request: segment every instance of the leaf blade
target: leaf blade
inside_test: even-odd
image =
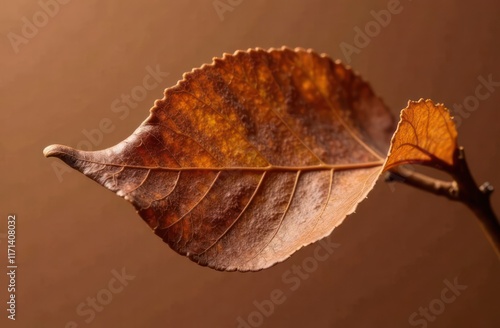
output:
[[[407,107],[401,111],[400,118],[397,129],[391,141],[391,146],[384,169],[386,171],[399,165],[408,164],[421,164],[429,166],[448,168],[454,165],[454,154],[457,148],[457,142],[458,132],[448,109],[443,104],[435,104],[431,99],[417,101],[409,101]]]
[[[264,51],[260,49],[228,55],[189,73],[174,87],[166,90],[164,99],[156,101],[147,120],[128,138],[116,146],[96,152],[77,151],[63,146],[54,146],[45,152],[46,156],[59,157],[69,165],[131,202],[141,216],[159,236],[175,250],[200,264],[223,270],[257,270],[268,267],[287,258],[296,250],[327,235],[351,213],[371,189],[381,171],[393,124],[391,115],[366,82],[343,65],[309,51],[284,49]]]

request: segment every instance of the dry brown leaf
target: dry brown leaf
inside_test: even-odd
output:
[[[418,101],[409,101],[408,106],[401,111],[400,119],[397,130],[394,134],[391,143],[391,148],[385,165],[384,170],[388,170],[399,165],[415,163],[426,165],[439,168],[448,168],[453,166],[455,149],[457,149],[457,130],[448,109],[441,104],[435,104],[430,100],[425,100],[421,99]]]
[[[259,270],[284,260],[301,247],[330,234],[370,191],[381,171],[394,126],[392,117],[382,102],[362,79],[340,63],[310,51],[283,49],[266,51],[259,49],[227,55],[189,73],[175,86],[166,90],[164,98],[155,102],[150,115],[129,138],[109,149],[91,152],[81,151],[59,145],[48,146],[44,151],[46,156],[55,156],[132,203],[140,215],[160,237],[176,251],[203,265],[222,270]]]

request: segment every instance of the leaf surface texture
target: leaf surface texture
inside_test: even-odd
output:
[[[164,98],[156,101],[149,116],[130,137],[113,147],[98,151],[86,152],[59,145],[48,146],[45,150],[46,156],[55,156],[133,204],[139,214],[170,247],[200,264],[221,270],[259,270],[284,260],[300,248],[330,234],[371,190],[382,169],[393,128],[393,119],[386,107],[365,81],[342,64],[308,50],[283,48],[279,49],[238,51],[184,75],[183,80],[165,91]]]

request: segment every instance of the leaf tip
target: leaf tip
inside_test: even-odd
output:
[[[60,147],[60,145],[54,144],[55,145],[50,145],[44,148],[43,151],[44,156],[48,158],[49,157],[57,157],[58,151]]]
[[[48,146],[44,148],[43,153],[45,157],[55,157],[60,159],[68,163],[68,159],[71,158],[75,157],[77,150],[74,149],[70,147],[58,144],[54,144]]]
[[[85,174],[83,171],[85,165],[81,161],[83,154],[87,154],[92,152],[87,152],[75,149],[74,148],[58,144],[54,144],[46,147],[43,151],[44,156],[48,158],[49,157],[55,157],[61,160],[65,163],[72,168],[77,170]]]

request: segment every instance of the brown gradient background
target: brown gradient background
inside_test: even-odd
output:
[[[369,11],[387,8],[387,0],[244,1],[220,21],[211,1],[148,0],[144,1],[73,1],[61,6],[59,13],[15,54],[6,35],[10,31],[20,34],[22,16],[31,18],[40,8],[36,1],[3,1],[0,15],[1,51],[0,95],[1,233],[5,233],[8,213],[18,214],[18,311],[15,323],[6,319],[6,241],[1,238],[0,310],[2,327],[63,327],[71,319],[83,327],[237,327],[236,318],[256,310],[253,302],[268,299],[273,288],[285,289],[287,301],[275,308],[274,314],[264,320],[263,327],[409,327],[408,316],[440,295],[445,278],[469,286],[429,327],[500,327],[500,265],[473,217],[464,206],[402,185],[389,186],[380,181],[370,195],[330,238],[341,245],[294,293],[281,279],[284,272],[313,254],[314,246],[306,247],[283,263],[257,273],[225,273],[198,266],[169,249],[134,212],[132,206],[77,172],[65,173],[60,183],[51,165],[58,160],[43,158],[42,148],[56,142],[72,146],[85,139],[81,131],[95,129],[103,118],[111,118],[116,130],[105,135],[99,148],[111,146],[128,136],[146,118],[154,100],[162,97],[163,89],[175,84],[184,73],[224,53],[251,47],[301,46],[344,59],[338,44],[353,41],[355,25],[362,28],[372,18]],[[373,86],[397,115],[408,99],[431,98],[451,106],[474,93],[480,75],[500,81],[500,6],[498,1],[402,0],[403,10],[360,54],[354,54],[351,63]],[[500,88],[459,126],[460,143],[466,147],[469,163],[479,183],[487,180],[500,187],[499,114]],[[75,311],[77,305],[104,288],[112,277],[110,271],[123,268],[136,278],[88,325]],[[158,66],[170,75],[122,120],[110,110],[111,102],[142,83],[146,66]],[[500,212],[500,192],[492,196],[495,211]]]

